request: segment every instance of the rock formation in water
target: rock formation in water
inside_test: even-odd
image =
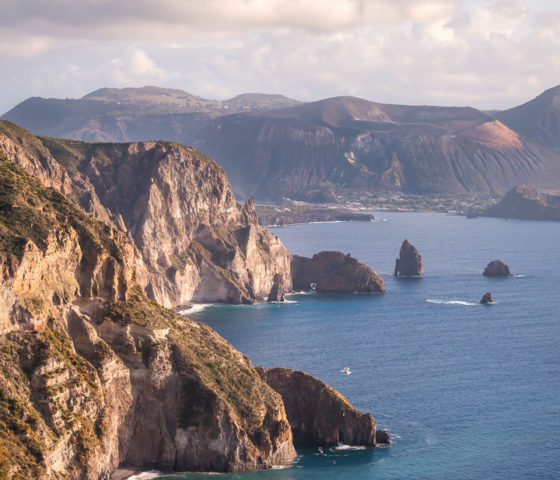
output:
[[[500,259],[493,261],[489,262],[485,269],[483,273],[484,276],[512,276],[509,267]]]
[[[280,274],[275,274],[273,285],[267,299],[267,302],[285,302],[285,294],[287,290],[287,286],[289,283],[284,276]]]
[[[402,244],[400,249],[399,258],[396,259],[395,266],[394,275],[402,277],[419,277],[423,276],[423,260],[417,249],[406,239],[405,239]]]
[[[533,187],[522,185],[518,185],[510,190],[499,202],[487,208],[482,214],[485,216],[505,218],[513,218],[529,220],[551,220],[560,221],[560,195],[543,192]]]
[[[372,268],[360,262],[349,254],[333,251],[323,251],[310,258],[294,255],[291,267],[293,288],[297,290],[309,290],[312,283],[316,284],[316,291],[334,292],[384,293],[384,281]]]
[[[295,441],[311,446],[335,446],[339,444],[374,446],[376,442],[376,422],[372,415],[359,412],[341,394],[318,379],[304,372],[283,368],[267,368],[256,367],[264,381],[282,396]],[[380,434],[381,443],[389,443],[388,435]]]
[[[481,304],[489,304],[493,303],[493,298],[491,293],[490,292],[486,292],[480,301]]]

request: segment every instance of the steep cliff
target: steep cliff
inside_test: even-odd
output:
[[[93,144],[34,136],[9,122],[0,122],[0,149],[9,159],[40,179],[44,184],[58,189],[101,221],[128,232],[137,248],[137,279],[150,297],[169,307],[176,307],[193,301],[210,302],[250,303],[267,297],[273,285],[275,275],[279,274],[290,280],[291,255],[276,236],[258,224],[253,202],[249,200],[243,208],[235,201],[227,178],[218,164],[191,148],[167,142],[154,142],[123,144]],[[291,283],[285,286],[291,290]]]
[[[0,473],[3,478],[106,479],[119,464],[145,468],[228,471],[249,470],[287,463],[295,457],[290,429],[280,396],[262,382],[247,358],[203,324],[196,324],[146,299],[135,281],[134,247],[127,235],[93,219],[55,190],[45,188],[0,153],[0,265],[2,273],[0,316]]]
[[[304,372],[283,368],[256,368],[265,382],[282,396],[294,437],[294,441],[313,446],[335,446],[341,443],[352,445],[374,446],[376,442],[376,422],[372,415],[359,412],[341,394],[318,379]],[[381,443],[391,443],[388,438],[383,437]]]

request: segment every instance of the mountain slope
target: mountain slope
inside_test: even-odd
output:
[[[487,193],[502,192],[523,181],[544,186],[560,186],[560,157],[532,142],[523,138],[493,118],[472,108],[384,105],[352,97],[338,97],[275,111],[231,115],[215,119],[202,133],[195,146],[220,162],[228,174],[239,195],[254,195],[260,199],[273,199],[283,196],[312,200],[317,197],[333,197],[333,193],[368,192],[381,189],[418,193]]]
[[[547,90],[532,100],[522,105],[495,114],[495,117],[514,130],[524,135],[532,140],[560,153],[560,85]]]
[[[140,88],[103,88],[90,93],[79,99],[48,99],[33,97],[22,102],[3,115],[2,119],[9,120],[28,129],[35,134],[89,141],[123,142],[159,139],[174,141],[184,144],[190,144],[194,141],[199,130],[210,122],[212,118],[229,113],[266,110],[296,105],[298,101],[279,95],[255,94],[243,94],[229,100],[221,101],[205,99],[180,90],[147,86]]]

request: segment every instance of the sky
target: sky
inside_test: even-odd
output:
[[[225,99],[246,92],[279,93],[299,100],[310,101],[340,95],[352,95],[383,103],[471,106],[482,109],[506,109],[528,101],[546,89],[560,84],[560,0],[145,0],[0,0],[0,114],[32,95],[53,98],[78,98],[101,87],[136,87],[151,85],[181,89],[206,98]]]

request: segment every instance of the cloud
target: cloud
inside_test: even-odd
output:
[[[166,0],[158,2],[151,0],[49,0],[0,0],[4,5],[0,25],[0,68],[7,73],[1,80],[0,110],[4,111],[21,99],[31,95],[77,97],[102,86],[138,86],[153,84],[183,89],[209,98],[228,98],[247,90],[280,93],[304,100],[349,94],[387,103],[467,105],[484,108],[506,108],[527,100],[557,83],[560,69],[560,6],[546,0],[338,0],[327,5],[324,0]]]

